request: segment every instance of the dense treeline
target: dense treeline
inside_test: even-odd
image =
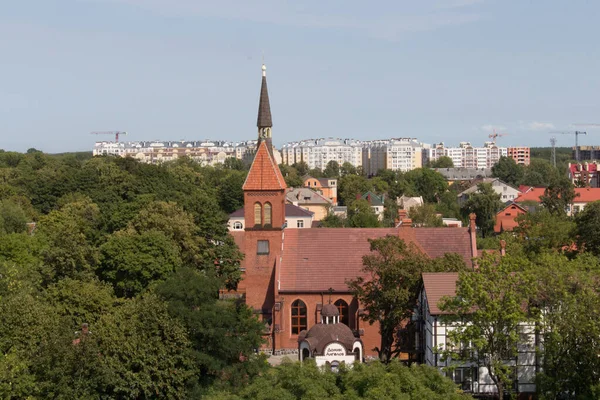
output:
[[[245,376],[244,369],[260,368],[265,363],[251,355],[261,342],[262,325],[244,304],[219,299],[219,288],[235,287],[240,278],[239,263],[242,257],[226,228],[226,214],[242,204],[241,186],[246,173],[230,163],[222,168],[205,168],[186,160],[159,166],[142,164],[128,158],[98,157],[89,159],[76,155],[49,156],[37,151],[24,154],[0,151],[0,392],[3,398],[183,398],[189,393],[199,393],[227,373]]]

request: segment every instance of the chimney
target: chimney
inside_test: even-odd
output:
[[[412,227],[412,219],[410,218],[405,218],[401,220],[401,226],[404,227]]]
[[[477,257],[478,255],[477,249],[476,230],[476,225],[475,223],[476,215],[475,213],[471,213],[470,215],[469,213],[469,230],[470,234],[471,244],[472,257]]]
[[[506,254],[506,241],[504,240],[500,240],[501,251],[500,252],[501,256],[505,256]]]

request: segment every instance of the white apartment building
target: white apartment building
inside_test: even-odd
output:
[[[310,169],[318,168],[324,170],[327,165],[330,161],[335,161],[341,166],[344,162],[348,162],[356,167],[362,166],[362,142],[351,139],[343,139],[327,138],[325,139],[313,139],[296,142],[292,142],[284,144],[281,150],[282,163],[290,165],[304,161]]]
[[[392,138],[394,139],[369,141],[363,143],[362,158],[362,165],[367,175],[375,175],[379,169],[399,170],[405,172],[413,169],[422,167],[422,144],[413,138]]]
[[[243,160],[247,159],[247,153],[254,153],[258,141],[254,140],[244,142],[206,141],[164,141],[112,142],[108,141],[100,142],[96,142],[93,151],[93,156],[107,155],[111,155],[124,157],[129,156],[146,163],[158,163],[175,160],[180,157],[186,156],[205,165],[215,165],[223,162],[228,158],[235,158]]]
[[[474,147],[470,142],[461,142],[458,147],[445,147],[444,143],[429,145],[425,146],[422,152],[423,156],[423,163],[430,161],[434,161],[438,159],[442,156],[446,156],[452,159],[455,168],[491,168],[494,164],[498,162],[501,157],[508,155],[508,149],[504,147],[499,147],[493,142],[485,142],[483,147]]]

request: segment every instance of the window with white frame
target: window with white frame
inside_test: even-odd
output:
[[[298,219],[300,220],[297,220],[297,228],[304,228],[304,221],[302,219]]]
[[[234,222],[233,227],[234,230],[239,230],[243,229],[243,224],[241,222],[237,221],[238,222]]]

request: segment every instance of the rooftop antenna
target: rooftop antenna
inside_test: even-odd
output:
[[[556,167],[556,144],[557,140],[555,136],[554,136],[550,138],[550,142],[552,146],[552,150],[551,155],[554,167]]]

